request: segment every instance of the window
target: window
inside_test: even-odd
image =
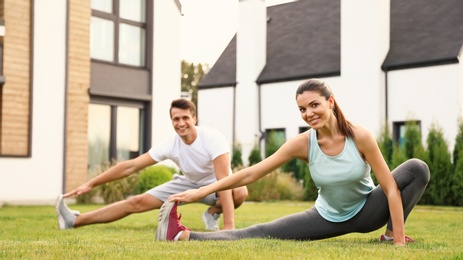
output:
[[[143,140],[143,116],[144,110],[140,107],[109,104],[97,104],[93,103],[89,105],[88,126],[88,147],[89,175],[92,176],[98,173],[100,164],[116,160],[120,161],[135,158],[141,153]]]
[[[285,129],[268,129],[266,130],[265,139],[265,156],[268,157],[278,150],[281,145],[283,145],[286,140],[285,133]]]
[[[400,121],[396,122],[393,122],[393,139],[395,144],[398,144],[402,148],[405,143],[406,138],[405,137],[406,127],[410,124],[416,125],[418,127],[418,131],[421,132],[421,122],[419,121]]]
[[[114,63],[142,67],[146,64],[145,58],[146,42],[146,5],[145,0],[92,0],[91,4],[92,10],[90,44],[90,50],[91,58],[94,59]]]
[[[309,126],[305,126],[303,127],[299,127],[299,133],[303,133],[309,130],[311,128]]]

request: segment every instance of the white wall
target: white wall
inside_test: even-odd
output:
[[[354,0],[352,1],[341,1],[341,70],[342,86],[343,92],[335,91],[335,95],[341,95],[340,100],[347,116],[352,122],[361,124],[368,128],[372,131],[377,132],[379,127],[384,120],[385,103],[383,98],[385,86],[384,74],[381,70],[381,66],[386,56],[389,49],[389,18],[390,0],[381,1]]]
[[[152,116],[153,120],[152,125],[152,146],[163,141],[174,132],[172,126],[169,114],[170,105],[173,99],[180,98],[181,81],[180,77],[181,73],[180,44],[180,19],[181,15],[174,1],[155,0],[153,5],[154,11],[153,56],[153,62],[152,93],[153,99]]]
[[[256,143],[256,136],[261,135],[258,126],[258,88],[256,81],[263,69],[266,62],[266,56],[267,12],[264,0],[240,0],[239,9],[239,27],[237,35],[236,72],[236,79],[237,83],[236,90],[236,122],[235,126],[236,136],[236,142],[242,146],[243,163],[247,166],[247,159],[252,149]]]
[[[390,125],[395,121],[405,121],[411,119],[421,120],[423,145],[426,145],[426,140],[431,124],[434,123],[441,127],[444,131],[444,137],[449,145],[449,150],[453,151],[455,138],[458,130],[457,125],[458,119],[461,114],[460,81],[460,69],[458,64],[445,65],[421,68],[392,71],[388,72],[388,99]]]
[[[261,121],[262,123],[261,130],[264,131],[268,129],[279,128],[285,128],[286,136],[286,140],[295,137],[299,132],[299,127],[308,127],[307,123],[301,118],[295,99],[297,87],[306,80],[299,80],[297,81],[283,82],[277,83],[265,84],[261,86]],[[336,98],[345,99],[349,97],[344,95],[349,95],[349,92],[344,93],[341,91],[336,91],[345,89],[340,86],[341,79],[338,77],[328,77],[326,78],[322,78],[332,89],[335,94]],[[344,113],[346,109],[345,106],[339,104]],[[349,120],[349,114],[345,115]]]
[[[215,128],[224,134],[231,145],[233,144],[233,117],[234,113],[233,110],[234,106],[233,101],[234,91],[234,87],[229,87],[225,88],[205,89],[198,92],[198,126],[206,126]]]
[[[63,162],[65,81],[66,1],[58,0],[34,1],[34,43],[32,101],[32,151],[31,158],[0,158],[0,203],[23,204],[33,204],[54,203],[57,195],[62,192],[63,172]]]

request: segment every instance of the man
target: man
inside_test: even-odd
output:
[[[136,158],[118,163],[106,171],[64,195],[60,195],[56,204],[56,210],[60,229],[75,228],[98,223],[107,223],[121,219],[133,213],[140,213],[155,209],[159,209],[169,196],[191,189],[196,189],[214,182],[231,174],[229,148],[229,144],[223,135],[214,129],[196,126],[196,109],[194,103],[185,99],[178,99],[171,102],[170,114],[173,127],[176,132],[168,141],[156,147],[151,148],[148,152]],[[175,175],[173,180],[153,188],[145,193],[117,202],[87,213],[81,214],[69,209],[64,202],[64,198],[72,196],[78,196],[87,192],[97,186],[126,177],[146,167],[167,159],[172,159],[178,166],[184,175]],[[240,206],[245,200],[248,194],[247,188],[243,186],[235,189],[218,192],[218,196],[214,193],[199,201],[210,206],[203,214],[202,218],[206,225],[206,230],[218,230],[218,218],[223,212],[223,230],[229,230],[234,229],[234,209]]]

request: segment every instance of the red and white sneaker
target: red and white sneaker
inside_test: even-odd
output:
[[[166,201],[161,207],[159,212],[158,223],[156,234],[156,240],[165,241],[173,241],[176,235],[180,232],[186,230],[191,230],[181,224],[180,222],[181,214],[179,217],[177,214],[177,210],[178,202],[172,202]]]
[[[393,241],[393,237],[386,237],[384,234],[380,236],[380,242],[384,242]],[[412,243],[416,241],[411,238],[407,236],[405,236],[405,241],[408,243]]]

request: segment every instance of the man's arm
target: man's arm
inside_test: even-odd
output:
[[[218,192],[223,213],[224,226],[223,227],[224,230],[229,229],[235,229],[234,220],[234,204],[231,190],[226,190]],[[215,171],[216,178],[219,180],[226,177],[230,174],[230,161],[229,154],[225,153],[215,158],[213,162]]]
[[[81,185],[76,188],[68,193],[64,194],[64,197],[69,197],[75,195],[79,196],[90,191],[94,187],[113,181],[121,179],[130,175],[148,166],[156,163],[147,152],[133,159],[121,162],[115,165],[101,174]]]

